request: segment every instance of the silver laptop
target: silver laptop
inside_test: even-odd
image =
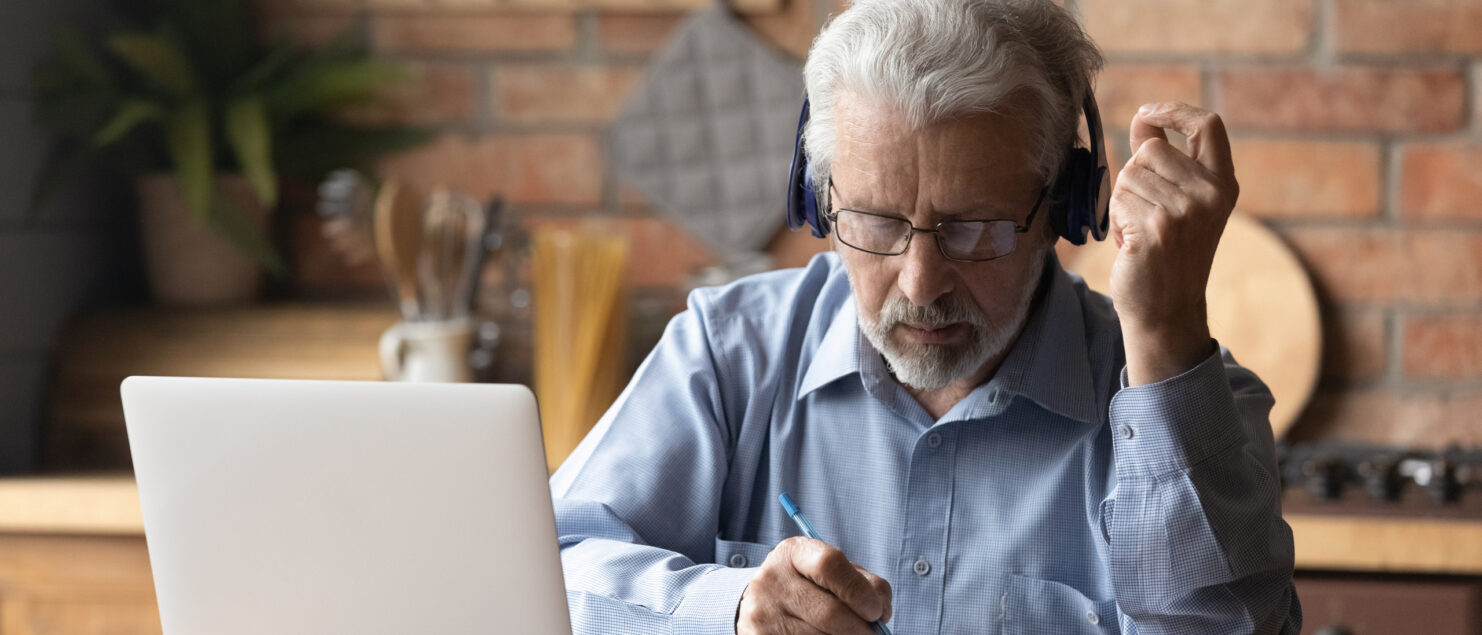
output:
[[[166,635],[233,634],[569,634],[570,628],[536,403],[523,386],[131,377],[122,384],[123,402],[162,623]]]

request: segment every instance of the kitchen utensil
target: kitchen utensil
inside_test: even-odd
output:
[[[1316,296],[1310,281],[1299,261],[1278,237],[1258,221],[1238,212],[1230,217],[1215,256],[1207,287],[1208,322],[1213,336],[1231,350],[1237,361],[1257,374],[1277,398],[1269,418],[1275,435],[1278,439],[1291,427],[1310,397],[1317,381],[1321,356],[1321,327]],[[1119,250],[1113,241],[1101,241],[1082,247],[1067,268],[1083,276],[1092,289],[1108,294],[1111,269]]]
[[[419,298],[417,269],[423,231],[421,206],[416,191],[392,179],[383,184],[376,200],[374,226],[377,252],[387,270],[403,319],[417,320],[421,312],[421,303]]]
[[[367,262],[377,256],[372,219],[376,195],[374,185],[360,173],[351,169],[340,169],[331,172],[317,188],[318,198],[316,209],[323,222],[321,231],[333,251],[347,264],[353,266]]]

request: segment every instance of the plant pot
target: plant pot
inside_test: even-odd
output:
[[[154,298],[161,304],[181,306],[214,306],[249,303],[257,299],[262,287],[262,268],[258,261],[232,244],[211,228],[199,222],[189,213],[174,176],[170,174],[155,174],[140,178],[136,184],[140,205],[140,233],[147,277]],[[216,179],[215,196],[229,197],[246,216],[249,223],[266,235],[270,211],[263,208],[245,178],[234,174],[219,174]]]

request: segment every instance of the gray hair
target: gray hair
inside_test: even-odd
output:
[[[855,0],[852,6],[830,22],[815,39],[803,69],[812,112],[804,133],[814,187],[824,201],[836,141],[835,106],[840,93],[845,92],[900,111],[910,126],[920,128],[948,118],[977,113],[1006,113],[1011,98],[1027,99],[1016,113],[1030,127],[1032,144],[1026,159],[1047,184],[1054,182],[1067,151],[1076,144],[1082,103],[1103,60],[1098,50],[1071,14],[1049,0]]]

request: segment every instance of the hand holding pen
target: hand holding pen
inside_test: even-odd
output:
[[[891,619],[891,592],[889,582],[849,561],[841,551],[817,539],[815,531],[812,537],[795,537],[784,540],[770,553],[743,594],[736,624],[737,635],[783,632],[820,632],[832,635],[889,635],[890,631],[882,623]],[[788,513],[797,521],[796,507],[792,506]],[[807,525],[805,535],[811,531],[811,525]],[[807,524],[805,517],[799,527]]]

